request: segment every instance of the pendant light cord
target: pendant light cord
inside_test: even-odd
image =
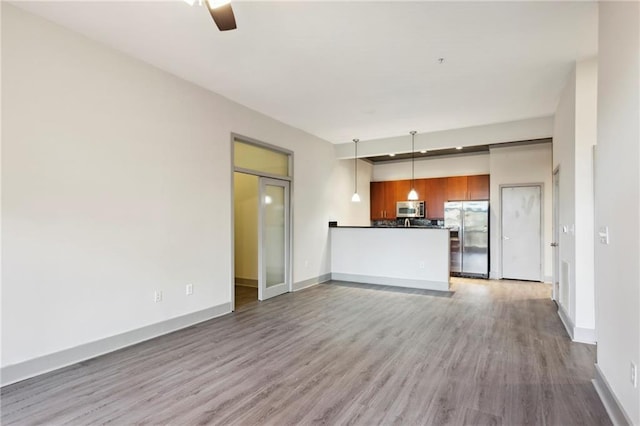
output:
[[[360,139],[353,139],[355,146],[355,150],[354,163],[355,167],[354,182],[354,193],[357,193],[357,155],[358,157],[357,148],[357,144],[359,140]]]
[[[414,136],[415,138],[416,131],[411,131],[412,139],[412,157],[411,155],[412,163],[412,176],[411,189],[415,189],[414,169],[414,151],[415,153],[414,145]]]

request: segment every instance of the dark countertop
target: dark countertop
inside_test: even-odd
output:
[[[383,229],[437,229],[444,230],[447,228],[436,226],[413,226],[409,227],[399,226],[395,227],[389,226],[335,226],[329,228],[360,228]]]

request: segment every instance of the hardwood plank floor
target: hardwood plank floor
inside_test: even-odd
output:
[[[243,425],[266,424],[474,424],[607,425],[611,423],[590,381],[594,373],[595,347],[570,342],[556,313],[548,284],[455,279],[451,294],[392,289],[342,283],[323,284],[263,302],[247,305],[235,313],[1,389],[2,425],[55,424],[232,424]]]
[[[235,306],[236,310],[242,307],[253,304],[258,302],[258,289],[253,287],[235,285]]]

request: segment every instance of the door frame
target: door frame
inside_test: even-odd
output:
[[[500,223],[499,227],[500,253],[500,277],[504,279],[504,252],[503,223],[504,219],[503,212],[504,207],[503,198],[503,188],[531,187],[536,186],[540,188],[540,260],[539,281],[544,283],[544,263],[545,265],[544,256],[544,182],[534,182],[532,183],[504,184],[499,185],[500,208],[499,217]]]
[[[290,247],[288,260],[289,292],[293,292],[293,259],[294,247],[293,243],[294,239],[294,196],[294,152],[288,149],[233,132],[230,132],[230,146],[229,150],[230,154],[230,234],[230,274],[229,278],[230,300],[230,310],[235,312],[235,207],[234,203],[235,197],[234,172],[254,175],[260,177],[273,178],[289,182],[289,247]],[[235,149],[234,142],[237,140],[249,144],[272,150],[289,156],[289,176],[277,176],[254,170],[235,167]]]
[[[559,303],[560,277],[560,248],[559,244],[560,236],[560,182],[560,165],[553,170],[552,179],[552,241],[550,244],[556,243],[556,246],[552,246],[552,299],[553,300]]]

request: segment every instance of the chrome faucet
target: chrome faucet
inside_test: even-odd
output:
[[[410,227],[411,225],[409,218],[405,218],[404,225],[404,227]]]

